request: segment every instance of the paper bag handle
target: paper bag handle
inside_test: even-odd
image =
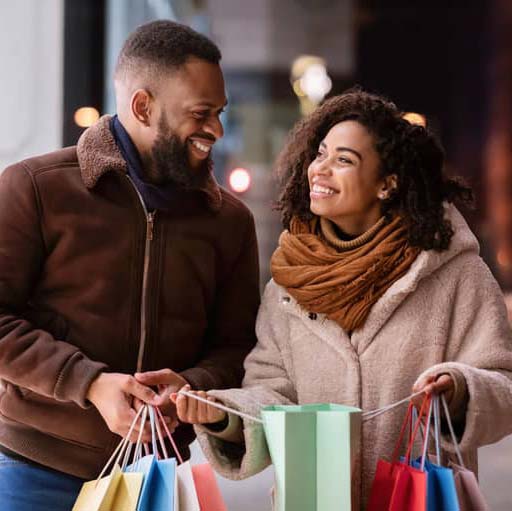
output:
[[[129,439],[132,433],[136,423],[140,416],[143,410],[142,406],[138,411],[130,426],[129,430],[126,437],[122,439],[105,465],[96,480],[96,485],[106,472],[109,466],[113,463],[114,465],[119,463],[129,443]]]

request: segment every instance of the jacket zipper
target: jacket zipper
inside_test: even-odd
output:
[[[148,278],[151,249],[151,243],[154,237],[154,225],[156,212],[148,212],[142,197],[139,191],[129,176],[126,176],[134,188],[140,201],[146,217],[146,230],[144,255],[143,276],[141,297],[140,318],[140,331],[139,348],[137,360],[137,371],[141,373],[147,337],[147,296]]]

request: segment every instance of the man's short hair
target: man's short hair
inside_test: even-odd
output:
[[[187,26],[168,20],[158,20],[140,26],[127,38],[119,55],[115,70],[115,76],[120,77],[126,74],[151,72],[149,73],[160,75],[167,71],[178,68],[185,64],[187,60],[194,57],[217,65],[221,59],[221,54],[219,49],[210,39]]]

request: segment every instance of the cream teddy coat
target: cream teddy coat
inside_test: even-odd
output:
[[[331,402],[372,410],[400,400],[409,395],[416,380],[428,373],[437,374],[449,372],[464,378],[469,398],[465,418],[465,426],[460,445],[468,468],[477,471],[477,448],[497,441],[512,431],[512,339],[503,298],[497,283],[480,257],[478,242],[455,207],[449,205],[447,212],[455,232],[448,250],[443,252],[422,251],[405,275],[393,284],[373,307],[363,327],[349,336],[337,324],[321,315],[311,315],[299,306],[283,288],[270,281],[266,288],[257,320],[257,344],[246,360],[243,388],[209,392],[233,408],[258,416],[262,405]],[[231,479],[244,479],[262,470],[271,462],[261,424],[244,419],[243,430],[244,442],[236,444],[225,440],[242,423],[230,415],[230,433],[215,434],[203,427],[196,427],[199,442],[206,456],[220,474]],[[406,409],[401,407],[362,424],[360,471],[353,480],[354,510],[365,510],[378,458],[389,459]],[[451,458],[453,451],[447,437],[443,442],[443,451]]]

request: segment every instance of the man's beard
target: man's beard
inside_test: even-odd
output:
[[[201,162],[200,168],[193,168],[190,166],[187,142],[183,143],[176,134],[173,133],[168,123],[166,116],[163,113],[159,121],[158,134],[151,150],[143,159],[145,176],[148,181],[156,185],[163,185],[172,184],[184,189],[197,189],[203,187],[211,172],[213,164],[210,156]]]

